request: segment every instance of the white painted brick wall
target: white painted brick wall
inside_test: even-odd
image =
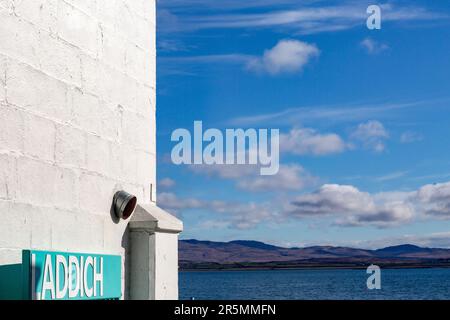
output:
[[[6,76],[7,100],[9,104],[24,109],[24,111],[44,116],[54,120],[63,121],[69,120],[71,110],[67,100],[68,92],[68,86],[63,82],[51,77],[29,65],[19,62],[14,59],[10,59],[7,65]]]
[[[150,203],[150,184],[155,184],[156,175],[155,106],[155,38],[155,0],[0,0],[0,211],[2,222],[0,226],[0,264],[19,263],[21,249],[32,249],[106,253],[124,255],[127,242],[124,236],[126,223],[114,224],[110,215],[113,193],[122,188],[137,195],[141,203]]]
[[[48,32],[52,33],[56,33],[57,27],[57,14],[58,0],[25,0],[15,1],[9,0],[14,6],[14,12],[19,16],[30,22],[34,25]]]
[[[11,57],[19,59],[31,65],[35,66],[39,65],[38,60],[39,36],[39,29],[26,21],[14,15],[8,10],[2,9],[4,10],[0,10],[0,19],[1,23],[0,34],[0,41],[2,48],[2,52]]]
[[[56,131],[55,124],[53,121],[31,114],[26,114],[24,121],[24,153],[36,158],[51,162],[55,160],[55,145]]]
[[[65,167],[73,167],[83,169],[87,168],[86,167],[87,139],[88,135],[85,131],[66,124],[57,124],[56,127],[55,156],[55,160],[57,165]]]
[[[97,56],[101,44],[100,42],[101,38],[98,20],[71,4],[65,1],[59,1],[57,11],[57,33],[60,38],[92,55]]]
[[[5,56],[0,55],[0,103],[4,102],[6,98],[6,70],[7,60]]]
[[[0,104],[0,121],[1,125],[0,136],[0,148],[1,152],[11,153],[12,152],[21,152],[24,147],[24,114],[17,109],[4,104]]]
[[[69,84],[73,84],[79,88],[81,85],[81,63],[78,50],[74,50],[73,45],[63,42],[55,36],[42,31],[39,35],[39,41],[38,56],[41,70],[57,79],[59,79]]]

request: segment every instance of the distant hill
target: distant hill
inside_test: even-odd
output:
[[[379,249],[375,251],[377,255],[384,256],[389,256],[396,255],[394,256],[403,255],[418,254],[431,253],[437,249],[422,248],[418,246],[407,244],[403,245],[401,245],[388,247],[381,249]]]
[[[317,246],[301,248],[285,248],[254,241],[239,240],[228,242],[221,242],[190,240],[180,240],[179,245],[179,252],[180,268],[185,269],[214,269],[255,268],[289,268],[312,267],[342,267],[349,268],[366,266],[373,263],[381,266],[396,267],[416,267],[450,266],[450,249],[424,248],[408,244],[373,250],[360,249],[347,247]]]

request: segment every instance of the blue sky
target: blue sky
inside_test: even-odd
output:
[[[157,116],[159,204],[183,219],[186,228],[181,238],[224,241],[238,239],[253,239],[286,246],[326,244],[374,247],[407,242],[430,246],[450,247],[450,3],[446,1],[387,1],[380,3],[361,1],[227,0],[160,0],[158,4]],[[202,120],[204,128],[280,128],[281,167],[278,176],[264,177],[248,166],[176,166],[170,162],[170,153],[175,143],[170,140],[172,131],[178,128],[192,129],[195,120]],[[371,4],[379,4],[382,9],[382,30],[368,30],[366,7]]]

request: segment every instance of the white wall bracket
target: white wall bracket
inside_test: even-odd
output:
[[[153,204],[143,204],[137,206],[129,224],[130,237],[129,268],[129,275],[130,279],[129,288],[129,299],[136,300],[174,300],[178,299],[178,234],[183,231],[183,223],[177,218]]]

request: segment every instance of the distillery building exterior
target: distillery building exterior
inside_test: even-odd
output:
[[[0,298],[7,299],[178,299],[178,270],[177,241],[183,223],[156,206],[156,93],[156,33],[155,0],[1,0],[0,6]],[[117,214],[129,204],[135,212],[129,217]],[[119,204],[114,197],[121,191],[130,197]]]

